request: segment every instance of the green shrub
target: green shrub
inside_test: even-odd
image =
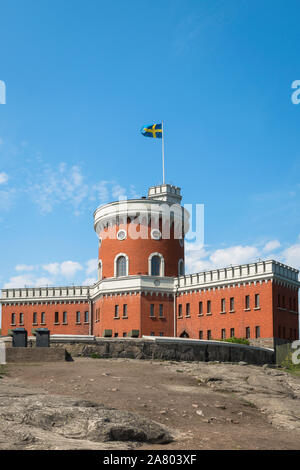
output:
[[[230,338],[221,340],[223,341],[233,343],[248,345],[250,345],[250,344],[249,340],[245,338],[240,338],[232,337]]]

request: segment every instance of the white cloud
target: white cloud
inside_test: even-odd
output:
[[[4,184],[8,181],[9,177],[8,176],[5,172],[1,172],[0,175],[0,184]]]
[[[98,262],[97,258],[95,258],[88,260],[86,263],[86,274],[91,274],[95,272],[97,272]]]
[[[65,261],[61,263],[53,262],[55,263],[50,263],[42,266],[43,269],[48,272],[54,276],[62,276],[68,278],[74,276],[76,272],[82,270],[83,268],[80,263],[72,261]]]
[[[71,261],[66,261],[61,263],[60,268],[61,275],[68,278],[74,276],[76,272],[81,270],[83,269],[80,263]]]
[[[58,274],[60,270],[60,264],[58,263],[49,263],[51,264],[43,265],[42,268],[51,274],[54,275]]]
[[[197,272],[205,270],[210,270],[227,266],[251,262],[257,260],[260,251],[254,246],[243,246],[239,245],[217,250],[211,251],[206,250],[202,245],[198,245],[194,243],[190,243],[186,242],[186,272]]]
[[[83,281],[82,285],[87,286],[95,284],[97,281],[97,279],[95,278],[88,278]]]
[[[36,267],[32,265],[20,264],[21,265],[17,265],[15,268],[16,271],[33,271]]]
[[[292,245],[283,251],[282,256],[283,254],[284,263],[285,263],[290,266],[300,269],[300,243],[298,244]]]
[[[8,282],[4,284],[3,288],[15,288],[34,287],[50,285],[51,285],[51,281],[47,278],[43,277],[36,278],[30,275],[21,275],[17,276],[14,276],[10,278]]]
[[[269,252],[273,250],[275,250],[281,246],[281,243],[277,240],[272,240],[265,244],[264,248],[263,249],[264,252]]]

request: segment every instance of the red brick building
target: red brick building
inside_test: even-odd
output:
[[[2,290],[2,334],[6,335],[9,329],[23,325],[29,332],[36,327],[48,327],[52,334],[92,335],[110,337],[140,336],[144,335],[188,337],[198,339],[218,339],[232,337],[247,337],[254,344],[272,346],[274,339],[293,340],[299,338],[298,315],[298,290],[300,285],[297,270],[272,260],[263,261],[188,275],[184,275],[184,237],[189,228],[189,214],[181,205],[180,188],[167,184],[150,188],[146,198],[115,202],[101,206],[94,212],[94,227],[99,240],[98,282],[91,286],[67,287],[46,287]]]

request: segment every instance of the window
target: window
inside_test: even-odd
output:
[[[150,336],[155,336],[155,334],[156,333],[152,332],[151,331]]]
[[[123,307],[123,317],[127,317],[127,304],[124,304]]]
[[[164,334],[165,333],[161,332],[160,331],[159,336],[164,336]]]
[[[127,235],[125,230],[122,229],[118,231],[117,235],[117,239],[121,241],[125,239],[126,239],[126,237]]]
[[[203,339],[203,332],[201,329],[199,332],[199,339]]]
[[[154,317],[154,304],[150,304],[150,316],[153,317]]]
[[[65,310],[63,313],[63,323],[66,324],[67,322],[67,313]]]
[[[230,336],[231,338],[235,336],[235,333],[234,328],[231,328],[230,331]]]
[[[77,311],[76,314],[76,323],[80,323],[80,311]]]
[[[114,337],[118,337],[118,333],[114,333]]]
[[[45,324],[45,312],[42,312],[41,315],[41,324]]]
[[[225,298],[224,298],[222,299],[221,300],[221,313],[225,313],[226,309],[225,302]]]
[[[207,339],[210,340],[211,340],[211,330],[207,330]]]
[[[127,337],[127,333],[125,332],[123,332],[123,337]]]
[[[226,339],[226,331],[227,330],[223,329],[221,331],[221,337],[222,339]]]
[[[84,313],[84,322],[87,323],[89,322],[89,313],[90,312],[86,311]]]
[[[102,262],[103,261],[99,260],[98,265],[98,279],[101,280],[102,280]]]
[[[201,300],[199,303],[199,315],[203,315],[203,303]]]
[[[184,274],[184,261],[182,259],[179,261],[178,268],[178,274],[179,276],[183,276]]]
[[[230,311],[233,312],[234,310],[234,297],[231,297],[230,300]]]
[[[186,316],[190,316],[190,303],[187,303],[186,306]]]
[[[55,318],[54,323],[59,323],[59,313],[57,312],[55,312]]]
[[[24,314],[22,313],[20,313],[19,319],[19,323],[22,324],[24,324]]]
[[[127,264],[125,256],[120,256],[117,260],[117,268],[116,273],[117,277],[126,276],[127,274]]]
[[[181,317],[182,317],[182,304],[179,304],[178,307],[178,316]]]
[[[255,308],[259,308],[260,306],[260,298],[259,294],[255,294]]]
[[[119,305],[115,305],[115,318],[119,318]]]
[[[207,313],[211,313],[211,302],[209,299],[207,302]]]
[[[17,324],[15,323],[16,319],[16,315],[17,314],[13,313],[11,315],[11,324],[13,325]]]
[[[250,297],[251,296],[247,295],[245,297],[245,309],[250,309]]]
[[[162,317],[163,317],[163,304],[160,304],[159,307],[159,316]]]
[[[260,326],[256,326],[255,329],[255,337],[258,338],[260,337]]]
[[[156,255],[152,257],[151,262],[151,275],[154,276],[160,276],[161,260],[159,256]]]
[[[37,314],[35,311],[33,314],[33,324],[37,324]]]
[[[250,337],[250,327],[246,327],[246,339],[249,339]]]

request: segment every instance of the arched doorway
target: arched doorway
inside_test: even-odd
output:
[[[180,335],[180,338],[189,338],[189,334],[184,330]]]

